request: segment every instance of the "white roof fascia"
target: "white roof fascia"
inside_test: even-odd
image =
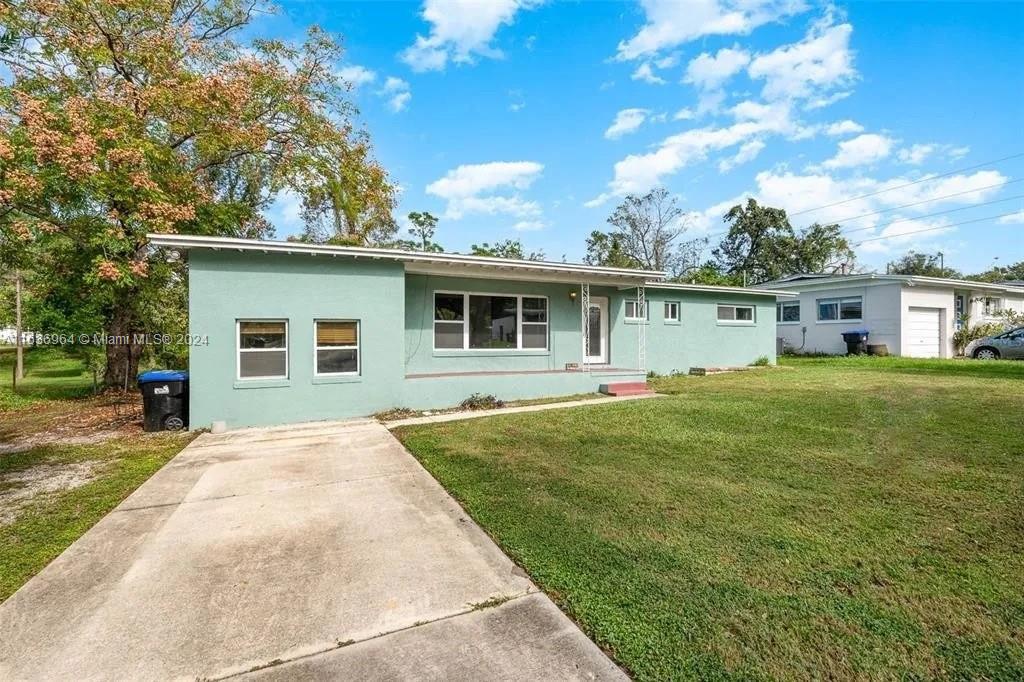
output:
[[[645,281],[664,277],[665,273],[658,271],[592,266],[584,264],[521,260],[459,254],[418,252],[392,249],[341,246],[303,243],[170,234],[150,234],[146,236],[153,246],[184,249],[203,248],[217,250],[252,251],[264,253],[304,254],[393,260],[406,263],[409,271],[414,272],[418,269],[442,268],[446,274],[473,269],[528,273],[537,276],[558,274],[558,279],[578,282],[583,279],[600,278],[611,281],[632,280]]]
[[[929,286],[956,289],[973,289],[983,291],[993,291],[1024,294],[1024,288],[966,280],[906,275],[894,275],[870,273],[861,275],[850,275],[788,282],[782,281],[769,283],[770,286],[782,289],[793,289],[801,291],[815,291],[823,289],[842,288],[854,286],[865,286],[898,283],[909,286]]]
[[[672,290],[704,292],[743,295],[793,297],[798,294],[792,292],[767,289],[757,289],[741,287],[662,282],[650,281],[645,283],[645,287],[650,288]]]

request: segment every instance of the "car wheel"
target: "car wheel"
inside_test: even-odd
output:
[[[987,360],[992,360],[1000,358],[998,351],[996,349],[988,347],[983,347],[976,350],[973,357],[976,359]]]

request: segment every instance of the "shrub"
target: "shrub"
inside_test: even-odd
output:
[[[766,355],[762,355],[755,360],[750,366],[756,366],[760,367],[764,366],[768,366],[771,364],[770,360]]]
[[[964,319],[961,327],[954,332],[953,341],[957,354],[962,355],[965,348],[971,341],[998,333],[1004,329],[1006,325],[999,323],[984,323],[971,326],[968,319]]]
[[[490,394],[485,395],[483,394],[475,393],[460,403],[461,408],[467,410],[477,410],[494,409],[504,407],[505,403],[501,400]]]
[[[373,417],[382,422],[393,421],[408,418],[421,416],[421,412],[404,407],[398,407],[373,414]]]

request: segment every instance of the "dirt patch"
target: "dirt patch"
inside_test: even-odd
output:
[[[0,430],[0,456],[44,445],[67,444],[86,444],[100,442],[116,437],[133,437],[143,433],[141,397],[137,394],[111,393],[85,399],[59,402],[12,411],[4,415],[4,422]]]
[[[38,495],[63,491],[79,487],[96,478],[101,472],[103,461],[86,461],[72,463],[42,464],[0,475],[0,526],[9,523]]]

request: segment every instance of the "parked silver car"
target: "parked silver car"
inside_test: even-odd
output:
[[[965,348],[965,356],[980,359],[1024,359],[1024,326],[997,334],[972,341]]]

